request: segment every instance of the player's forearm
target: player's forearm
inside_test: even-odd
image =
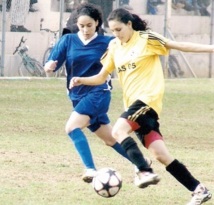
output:
[[[89,77],[74,77],[70,80],[69,87],[71,89],[76,86],[83,85],[81,84],[93,86],[98,85],[105,83],[106,80],[108,76],[108,72],[107,72],[104,70],[102,70],[99,74]]]
[[[82,77],[79,79],[81,84],[88,85],[98,85],[103,84],[106,80],[106,78],[98,74],[99,75],[95,75],[90,77]]]
[[[174,49],[179,50],[185,52],[205,52],[210,53],[214,52],[214,45],[207,45],[194,43],[188,42],[181,42],[169,41],[168,43],[167,41],[166,47],[171,48],[169,49]]]
[[[181,51],[188,52],[206,52],[211,53],[209,52],[214,52],[214,46],[212,45],[204,45],[189,43],[183,43],[181,47]]]

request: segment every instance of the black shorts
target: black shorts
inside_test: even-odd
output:
[[[156,111],[143,102],[139,100],[137,100],[130,106],[126,112],[122,113],[123,114],[119,117],[123,118],[127,119],[127,120],[132,128],[133,132],[134,130],[136,134],[142,143],[144,144],[143,139],[144,135],[146,135],[152,131],[156,131],[157,132],[161,135],[160,131],[159,130],[159,124],[158,119],[159,119],[157,114]],[[137,123],[137,127],[136,125]]]

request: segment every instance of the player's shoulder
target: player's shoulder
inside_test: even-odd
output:
[[[105,35],[98,35],[98,39],[105,42],[109,43],[114,37]]]
[[[77,34],[75,33],[66,33],[68,34],[64,34],[61,38],[65,40],[67,40],[77,38]]]
[[[162,35],[149,29],[148,30],[142,31],[137,31],[135,32],[139,35],[138,36],[146,38],[150,38],[158,36],[162,36]]]
[[[157,40],[163,43],[165,43],[169,40],[161,34],[153,31],[151,30],[146,31],[148,32],[148,39],[151,40]]]
[[[71,34],[67,34],[67,41],[66,39],[67,43],[69,43],[73,44],[75,41],[75,44],[79,44],[79,43],[81,40],[77,33],[69,33]]]

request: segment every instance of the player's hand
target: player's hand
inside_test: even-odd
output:
[[[51,60],[49,61],[45,64],[44,69],[46,73],[51,73],[56,69],[58,61],[55,61]]]
[[[82,84],[81,81],[81,77],[73,77],[70,81],[69,85],[69,89],[71,89],[76,86],[78,86]]]

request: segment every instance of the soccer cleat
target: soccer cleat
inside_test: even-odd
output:
[[[86,170],[82,177],[82,180],[87,183],[91,183],[94,177],[96,176],[97,172],[95,169],[86,169]]]
[[[192,197],[191,201],[186,205],[200,205],[205,202],[211,199],[212,198],[212,194],[210,192],[204,185],[200,184],[196,187],[196,188],[194,192],[192,193]]]
[[[134,182],[137,187],[141,188],[145,188],[149,186],[150,185],[156,185],[160,180],[159,176],[157,174],[150,172],[145,171],[143,172],[139,171],[138,173],[137,171],[135,178],[135,182]]]

